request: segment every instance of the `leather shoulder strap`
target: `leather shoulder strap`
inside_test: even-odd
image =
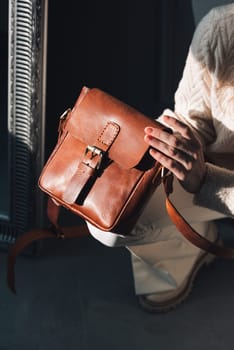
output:
[[[173,176],[174,175],[170,174],[163,177],[163,182],[166,195],[166,208],[169,216],[174,224],[181,233],[187,239],[193,244],[199,248],[210,253],[219,257],[227,258],[231,259],[234,258],[234,249],[227,247],[223,247],[208,240],[195,231],[185,219],[178,211],[172,203],[168,196],[172,193],[173,189],[172,188]]]
[[[16,294],[15,283],[15,265],[17,256],[28,246],[34,242],[40,240],[50,238],[60,238],[64,239],[88,236],[89,232],[86,224],[83,224],[79,226],[67,227],[62,227],[58,230],[53,226],[47,229],[37,229],[29,231],[18,237],[14,244],[12,246],[9,251],[8,257],[7,270],[7,281],[8,285],[12,292]]]

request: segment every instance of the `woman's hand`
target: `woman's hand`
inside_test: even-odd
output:
[[[169,134],[168,132],[155,128],[149,127],[145,128],[145,142],[151,146],[150,151],[151,156],[175,175],[187,192],[195,193],[199,190],[201,186],[206,173],[206,166],[204,158],[203,149],[201,143],[188,126],[176,119],[168,116],[164,116],[163,120],[167,125],[173,129],[173,134]]]

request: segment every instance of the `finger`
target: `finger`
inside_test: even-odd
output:
[[[184,138],[191,140],[195,140],[197,141],[194,135],[194,134],[189,126],[177,119],[176,118],[165,115],[163,117],[164,122],[169,125],[176,131],[180,133]]]
[[[191,170],[193,165],[194,159],[196,159],[189,154],[184,152],[177,148],[171,146],[163,142],[162,141],[148,135],[148,136],[145,137],[146,140],[149,139],[149,143],[152,148],[158,151],[162,154],[163,154],[168,158],[174,160],[179,163],[187,170]]]
[[[197,159],[200,148],[198,143],[194,143],[187,139],[183,138],[180,134],[178,136],[178,133],[170,134],[160,129],[154,128],[146,128],[145,130],[146,134],[145,141],[150,145],[153,147],[157,148],[156,140],[160,141],[168,145],[168,150],[173,153],[174,148],[176,153],[178,149],[179,150],[191,157],[195,159]],[[170,157],[171,153],[169,153]]]
[[[188,172],[187,171],[183,166],[183,165],[178,162],[177,161],[170,158],[169,158],[157,150],[153,149],[150,149],[150,155],[163,166],[173,173],[177,178],[178,180],[183,181],[184,181],[186,177]]]

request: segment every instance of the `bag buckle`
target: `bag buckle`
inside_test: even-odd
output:
[[[96,164],[95,169],[97,169],[98,170],[101,166],[105,152],[101,149],[95,146],[88,145],[85,150],[84,155],[86,156],[90,151],[91,153],[91,159],[90,157],[91,161],[94,157],[98,156],[99,158],[99,159]]]

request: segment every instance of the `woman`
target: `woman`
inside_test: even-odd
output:
[[[171,136],[164,132],[153,128],[145,128],[145,142],[151,146],[150,151],[151,156],[171,171],[177,179],[172,200],[181,213],[197,231],[212,241],[218,241],[217,229],[213,220],[227,216],[234,218],[234,35],[234,4],[218,7],[212,10],[202,19],[195,32],[189,51],[185,66],[183,75],[175,95],[175,104],[174,111],[166,110],[159,120],[174,130]],[[161,204],[163,194],[159,188],[154,195],[138,222],[130,237],[125,238],[114,233],[103,233],[89,224],[89,229],[93,236],[108,246],[116,246],[125,245],[131,253],[136,293],[143,308],[151,312],[158,312],[167,311],[184,301],[191,290],[192,284],[197,273],[201,267],[211,261],[213,257],[190,244],[175,228]]]

